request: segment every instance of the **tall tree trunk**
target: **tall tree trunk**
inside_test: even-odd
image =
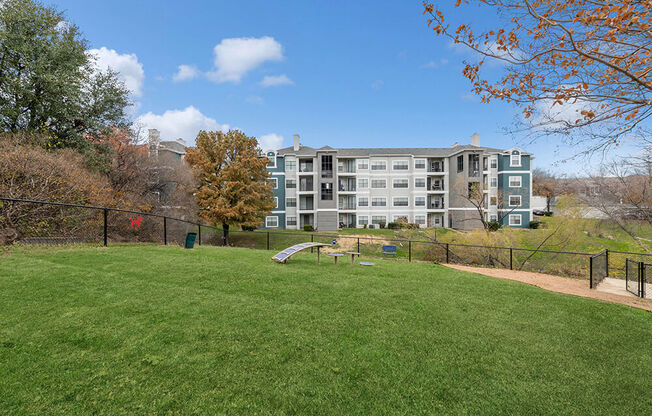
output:
[[[229,230],[229,225],[226,223],[222,223],[223,231],[223,238],[224,246],[227,246],[228,244]]]

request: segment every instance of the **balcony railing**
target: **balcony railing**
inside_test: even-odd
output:
[[[429,209],[444,209],[445,203],[444,205],[444,201],[431,201],[428,206]]]
[[[314,204],[312,203],[301,203],[299,209],[302,210],[313,210],[314,208]]]
[[[343,183],[340,183],[338,186],[338,191],[341,192],[352,192],[356,191],[356,186]]]
[[[313,165],[311,164],[300,164],[299,168],[299,172],[302,173],[312,173],[313,171]]]
[[[301,183],[299,189],[300,192],[312,192],[314,188],[312,182],[308,183]]]
[[[428,185],[427,190],[438,191],[444,191],[444,185],[442,184],[436,185],[431,183],[429,184]]]
[[[338,166],[338,173],[355,173],[356,171],[356,169],[355,165],[348,166],[344,165],[346,166]]]
[[[341,203],[338,205],[338,209],[343,210],[355,210],[356,208],[356,204],[354,203]]]
[[[444,173],[444,169],[442,165],[432,165],[432,163],[429,167],[428,172]]]

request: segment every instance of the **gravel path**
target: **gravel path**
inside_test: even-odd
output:
[[[652,301],[648,299],[643,299],[631,296],[625,296],[589,289],[589,281],[568,278],[538,273],[512,270],[474,267],[452,264],[445,264],[445,266],[458,270],[481,274],[487,276],[517,281],[536,286],[546,290],[567,294],[597,299],[613,303],[617,303],[633,307],[652,311]]]

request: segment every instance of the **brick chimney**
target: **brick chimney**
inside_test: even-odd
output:
[[[299,139],[300,141],[300,137],[298,134],[294,134],[293,150],[296,151],[298,151],[300,148],[300,144]]]
[[[480,146],[480,136],[478,133],[474,133],[471,137],[471,142],[469,143],[473,146],[481,147]]]

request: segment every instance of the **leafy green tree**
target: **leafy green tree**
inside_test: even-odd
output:
[[[275,206],[273,195],[273,187],[269,180],[269,173],[266,167],[268,160],[262,153],[255,137],[249,137],[237,130],[231,130],[226,133],[201,131],[197,137],[197,147],[187,149],[186,160],[191,165],[198,180],[196,194],[201,216],[210,223],[223,225],[224,243],[228,244],[229,225],[255,226],[261,224],[264,218]]]
[[[98,72],[93,64],[93,58],[86,53],[87,42],[82,36],[77,26],[66,21],[62,13],[51,7],[46,7],[34,0],[5,0],[0,3],[0,131],[11,132],[23,131],[45,133],[48,137],[48,147],[84,147],[87,143],[83,136],[97,133],[106,126],[123,126],[127,124],[125,110],[129,103],[129,92],[113,71]]]

